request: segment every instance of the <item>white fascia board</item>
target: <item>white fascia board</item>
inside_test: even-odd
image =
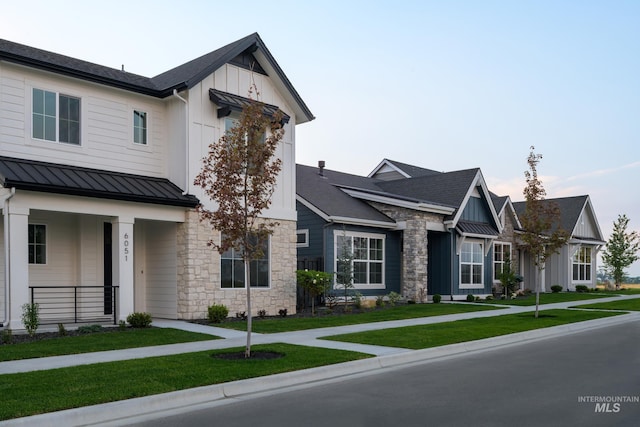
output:
[[[603,235],[601,230],[599,224],[598,220],[590,200],[590,196],[588,194],[587,197],[583,210],[584,211],[580,213],[582,214],[587,207],[588,207],[589,210],[593,219],[598,235],[599,239],[603,239]]]
[[[478,170],[474,179],[467,192],[464,199],[459,208],[457,213],[452,222],[454,226],[457,224],[464,209],[463,208],[468,202],[475,188],[480,185],[482,191],[495,223],[500,234],[503,231],[502,226],[491,200],[491,197],[487,186],[482,174],[481,170]]]
[[[398,229],[398,224],[394,223],[357,218],[328,215],[309,202],[305,199],[298,195],[296,195],[296,200],[298,201],[317,215],[327,222],[331,222],[344,224],[364,226],[391,229]]]
[[[344,217],[338,216],[330,216],[329,218],[331,222],[339,223],[344,224],[366,226],[371,227],[391,229],[397,229],[398,227],[397,223],[392,223],[381,221],[369,220],[357,218]]]
[[[325,221],[330,222],[330,216],[302,197],[296,194],[296,200],[302,204]]]
[[[385,166],[387,166],[394,170],[406,178],[411,178],[411,176],[406,173],[392,163],[387,159],[383,159],[373,170],[367,177],[371,178],[372,177],[377,173]]]
[[[355,198],[375,202],[421,211],[439,214],[448,215],[454,212],[455,208],[446,207],[439,205],[432,204],[421,202],[414,202],[398,199],[391,197],[372,194],[351,189],[341,188],[345,193]]]

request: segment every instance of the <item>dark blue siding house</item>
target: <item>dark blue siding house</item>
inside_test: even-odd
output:
[[[424,300],[427,295],[439,294],[462,300],[468,294],[487,295],[492,293],[493,262],[492,243],[501,232],[501,226],[484,179],[479,169],[473,169],[444,173],[388,160],[384,160],[369,176],[365,177],[325,169],[322,163],[317,167],[297,165],[298,247],[298,268],[317,268],[329,272],[336,272],[337,248],[346,241],[353,254],[354,288],[365,296],[386,295],[392,291],[400,293],[407,299]]]

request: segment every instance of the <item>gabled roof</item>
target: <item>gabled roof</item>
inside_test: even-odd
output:
[[[593,218],[595,232],[598,234],[597,239],[602,240],[602,234],[596,217],[588,195],[580,195],[582,196],[567,197],[563,198],[545,199],[541,201],[543,204],[556,203],[560,211],[560,227],[570,233],[571,237],[588,237],[586,236],[575,236],[577,226],[583,211],[588,210]],[[514,202],[513,206],[518,216],[524,215],[526,206],[526,202]]]
[[[377,174],[387,169],[391,169],[397,172],[405,178],[410,178],[437,174],[442,173],[437,171],[416,166],[388,159],[383,159],[367,177],[376,177]]]
[[[199,202],[195,196],[183,194],[181,189],[166,179],[158,178],[64,165],[38,161],[0,157],[0,184],[6,188],[14,188],[22,190],[53,193],[107,199],[185,207],[196,207]]]
[[[174,89],[181,91],[192,87],[219,68],[247,50],[251,51],[261,66],[269,75],[295,112],[297,124],[315,119],[312,114],[271,54],[258,34],[254,33],[193,60],[151,78],[96,64],[51,52],[0,39],[0,60],[11,62],[109,86],[160,98],[164,98],[172,94]]]
[[[297,165],[298,176],[297,193],[300,198],[307,201],[320,210],[330,215],[348,215],[353,218],[361,214],[365,219],[380,213],[363,201],[376,202],[443,215],[443,219],[451,227],[455,227],[461,217],[464,206],[478,188],[487,201],[491,198],[479,168],[445,173],[435,172],[412,178],[397,179],[391,181],[342,173],[326,169],[322,169],[322,176],[319,169],[307,166]],[[494,219],[494,226],[500,227],[493,205],[489,202],[488,207]]]
[[[361,200],[351,197],[339,189],[335,183],[348,183],[357,185],[367,178],[328,170],[324,170],[321,176],[317,168],[301,165],[296,165],[296,192],[298,200],[325,220],[346,223],[358,223],[391,228],[395,227],[395,222],[388,217]]]

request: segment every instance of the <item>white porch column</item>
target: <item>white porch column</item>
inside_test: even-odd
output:
[[[4,248],[8,253],[8,259],[9,265],[4,267],[9,269],[10,299],[9,327],[16,329],[25,329],[22,320],[22,305],[30,302],[29,287],[28,231],[29,208],[24,208],[16,207],[10,204],[9,208],[8,229],[4,233],[8,233],[9,239],[8,248]]]
[[[113,284],[119,286],[117,306],[119,320],[125,320],[128,315],[134,312],[134,266],[133,257],[134,239],[133,232],[134,218],[120,217],[112,221],[113,226],[112,230],[113,236],[112,254],[113,268]]]

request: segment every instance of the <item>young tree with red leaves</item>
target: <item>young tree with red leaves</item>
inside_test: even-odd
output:
[[[567,242],[568,233],[560,227],[560,210],[557,203],[544,200],[546,192],[537,174],[537,166],[543,155],[534,153],[535,147],[531,146],[527,162],[530,170],[525,171],[526,185],[523,192],[525,199],[525,212],[520,218],[523,231],[521,238],[521,247],[530,254],[536,267],[535,282],[536,303],[535,318],[538,318],[540,286],[540,276],[545,267],[546,260],[555,253]]]
[[[250,265],[252,261],[262,257],[264,244],[273,232],[278,223],[261,217],[262,212],[269,207],[275,189],[277,177],[281,169],[282,160],[275,156],[278,145],[284,135],[282,124],[283,113],[279,110],[272,116],[267,114],[264,103],[254,100],[251,96],[260,97],[254,86],[249,92],[250,101],[243,109],[234,127],[226,132],[219,140],[209,146],[209,152],[203,160],[203,167],[193,183],[203,188],[204,192],[217,204],[216,210],[209,210],[201,204],[197,209],[200,215],[200,220],[208,222],[213,229],[221,233],[220,244],[212,239],[207,243],[221,254],[232,248],[242,254],[244,265],[244,282],[246,290],[247,318],[247,339],[245,353],[246,358],[251,357],[251,336],[252,326]]]

